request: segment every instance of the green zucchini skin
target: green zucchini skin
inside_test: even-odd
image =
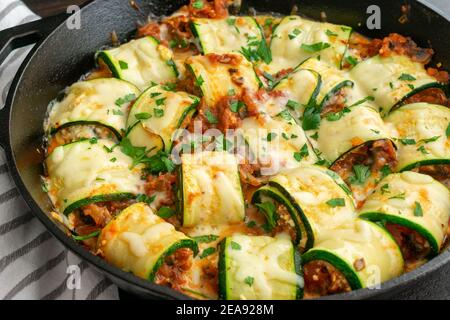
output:
[[[312,261],[320,260],[325,261],[329,263],[342,273],[347,280],[352,290],[355,290],[363,288],[362,282],[351,266],[350,266],[343,260],[338,256],[331,252],[324,250],[313,250],[309,251],[302,255],[302,263],[303,267],[308,263]]]
[[[112,62],[112,57],[105,51],[100,51],[95,54],[95,60],[98,61],[102,60],[101,61],[106,64],[106,65],[109,69],[114,77],[119,79],[122,77],[121,76],[115,65]]]
[[[365,219],[372,222],[383,223],[389,222],[390,223],[400,225],[417,232],[425,238],[429,244],[432,250],[430,254],[425,258],[430,259],[434,257],[439,254],[439,246],[436,240],[430,232],[419,224],[402,217],[391,215],[381,212],[366,212],[362,214],[361,213],[360,218]]]
[[[313,247],[315,240],[314,234],[311,226],[307,218],[302,209],[296,202],[283,186],[275,182],[269,181],[269,186],[274,188],[280,192],[289,202],[292,207],[297,211],[297,215],[301,218],[303,229],[306,236],[305,251]]]
[[[231,281],[228,277],[228,273],[232,266],[228,264],[227,249],[232,241],[230,236],[226,238],[222,239],[218,245],[218,250],[219,260],[218,265],[219,271],[218,275],[219,283],[219,287],[218,291],[219,299],[224,300],[229,300],[233,298],[228,295],[228,289]],[[294,267],[293,272],[303,280],[302,257],[298,250],[293,245],[291,255],[293,266]],[[295,286],[295,290],[294,299],[299,300],[303,298],[304,288],[304,284],[302,280]]]
[[[104,127],[111,131],[114,136],[120,141],[122,138],[122,133],[118,132],[116,129],[111,126],[105,124],[98,121],[76,121],[68,123],[62,125],[57,128],[52,128],[50,131],[50,135],[54,135],[60,131],[61,130],[70,127],[78,125],[92,125]]]
[[[266,186],[259,189],[253,194],[251,202],[253,204],[262,203],[262,196],[266,196],[272,198],[277,202],[285,206],[289,213],[295,225],[296,234],[296,238],[294,240],[294,244],[298,245],[302,238],[302,234],[301,225],[302,223],[296,211],[292,206],[288,199],[287,199],[276,189],[269,186]]]
[[[388,114],[389,114],[403,106],[405,101],[406,100],[411,97],[423,91],[428,89],[435,88],[443,90],[446,95],[448,95],[449,91],[449,87],[439,82],[436,82],[432,83],[426,84],[420,87],[416,88],[403,97],[403,98],[394,105]]]
[[[399,172],[410,171],[413,169],[418,168],[423,166],[432,165],[443,165],[450,164],[450,159],[431,159],[429,160],[419,161],[411,164],[401,169]]]
[[[324,97],[322,101],[318,102],[317,100],[316,103],[318,106],[319,110],[322,110],[325,104],[341,89],[346,87],[353,88],[354,86],[354,82],[350,80],[345,80],[338,84]]]
[[[158,259],[153,268],[153,269],[149,275],[148,280],[152,283],[155,279],[156,274],[159,269],[163,264],[165,260],[166,256],[167,258],[179,249],[184,248],[192,249],[194,257],[198,254],[199,251],[197,242],[191,239],[183,239],[174,244],[163,253]]]
[[[136,195],[129,193],[115,193],[117,194],[113,194],[97,195],[92,197],[79,200],[73,203],[66,208],[63,213],[66,215],[70,214],[73,211],[87,205],[100,202],[116,201],[127,200],[132,199],[136,197]]]

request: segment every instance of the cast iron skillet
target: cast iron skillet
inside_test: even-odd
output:
[[[102,272],[121,288],[143,297],[161,299],[187,299],[185,295],[140,279],[118,269],[90,253],[67,236],[63,227],[54,223],[49,217],[50,203],[41,189],[39,176],[42,172],[42,153],[38,152],[43,134],[43,123],[47,105],[62,89],[78,80],[81,75],[94,66],[93,58],[95,51],[104,45],[110,44],[110,32],[114,30],[122,41],[129,38],[135,28],[136,21],[141,20],[149,13],[157,15],[169,14],[184,4],[184,0],[158,0],[138,1],[141,13],[132,8],[126,0],[98,0],[85,6],[81,11],[81,29],[69,29],[64,22],[66,15],[49,18],[0,32],[0,64],[13,49],[37,42],[21,67],[12,84],[4,109],[0,111],[0,142],[6,153],[10,172],[21,194],[34,213],[52,234],[68,248]],[[320,19],[322,11],[326,13],[329,22],[349,25],[366,35],[378,37],[394,32],[413,37],[421,46],[431,46],[436,50],[435,62],[442,62],[444,66],[450,66],[450,33],[450,17],[432,6],[412,0],[379,1],[373,0],[285,0],[281,1],[267,0],[243,0],[244,12],[250,5],[261,12],[276,12],[288,14],[294,4],[298,6],[299,12],[315,19]],[[345,299],[389,298],[428,279],[430,275],[439,271],[450,261],[450,253],[448,250],[420,268],[385,283],[378,289],[364,289],[325,298]],[[370,30],[366,29],[367,7],[374,4],[381,6],[382,30]],[[410,5],[407,24],[401,24],[398,19],[401,15],[401,5]]]

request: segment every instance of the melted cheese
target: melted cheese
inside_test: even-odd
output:
[[[300,276],[296,274],[294,259],[294,248],[292,243],[288,237],[282,236],[275,238],[264,236],[255,236],[236,235],[227,238],[225,251],[227,283],[226,282],[227,299],[253,300],[256,299],[280,299],[291,300],[296,298],[297,286],[303,286],[303,280]],[[248,277],[253,278],[253,282],[250,286],[245,282]],[[241,246],[239,250],[233,249],[232,242]]]
[[[197,104],[199,103],[199,99],[184,92],[176,92],[164,90],[161,86],[153,86],[145,91],[134,104],[130,112],[127,123],[128,127],[132,127],[138,122],[137,126],[140,127],[132,130],[140,130],[141,134],[134,133],[129,137],[132,144],[136,146],[144,146],[149,147],[146,142],[149,136],[157,135],[162,139],[166,151],[169,153],[175,136],[176,130],[179,129],[185,118],[193,113]],[[156,150],[160,147],[156,145]],[[189,124],[186,121],[185,125]],[[153,144],[153,139],[150,138]]]
[[[360,210],[360,214],[376,212],[408,220],[419,225],[431,234],[440,248],[446,234],[450,215],[450,192],[446,187],[429,176],[417,173],[407,171],[399,174],[391,174],[380,182],[376,190],[367,200],[364,205]],[[418,202],[424,215],[420,216],[414,214]],[[386,184],[387,186],[382,189]]]
[[[46,133],[65,125],[80,122],[96,122],[112,128],[119,133],[126,128],[126,120],[130,103],[128,102],[119,106],[115,103],[119,99],[129,95],[139,96],[139,90],[134,86],[127,82],[112,78],[76,82],[66,90],[65,95],[62,101],[54,101],[51,105],[49,116],[45,126]]]
[[[240,64],[238,66],[222,63],[211,63],[210,59],[206,56],[194,56],[187,59],[186,62],[190,69],[194,74],[198,83],[198,79],[202,79],[200,87],[208,105],[213,106],[222,98],[228,95],[229,90],[233,90],[238,95],[243,93],[244,89],[250,92],[256,92],[259,88],[260,84],[252,65],[245,57],[237,53],[231,54],[228,55],[234,55],[238,56],[242,59]],[[242,78],[243,84],[238,86],[233,80],[229,70],[233,68],[233,77]]]
[[[217,19],[195,18],[193,20],[194,27],[197,31],[201,46],[204,54],[213,53],[219,53],[240,52],[244,48],[249,47],[249,44],[256,42],[261,41],[262,37],[261,29],[253,17],[237,17],[231,16],[225,19]]]
[[[155,265],[162,255],[170,248],[181,240],[188,239],[183,233],[176,231],[173,225],[156,216],[146,204],[142,203],[137,203],[127,208],[121,212],[119,216],[108,224],[102,231],[98,239],[99,249],[103,254],[106,260],[121,269],[127,272],[131,272],[135,275],[147,280],[153,271]]]
[[[363,220],[358,219],[353,223],[342,229],[332,230],[307,253],[317,251],[324,251],[336,256],[345,261],[349,269],[353,271],[359,279],[363,287],[375,287],[383,282],[398,276],[402,274],[404,266],[402,255],[398,247],[392,238],[385,230],[373,223]],[[363,264],[362,270],[356,270],[355,266],[358,262]]]
[[[341,186],[345,186],[345,183],[334,173],[322,167],[311,165],[304,165],[295,169],[284,171],[269,180],[279,185],[287,192],[302,210],[312,228],[316,242],[322,237],[326,235],[330,229],[336,229],[354,220],[356,216],[354,209],[354,201],[349,194],[347,194]],[[344,200],[344,206],[337,206],[333,207],[326,202],[335,199],[340,199]]]
[[[239,222],[243,220],[245,215],[244,201],[241,188],[238,171],[238,164],[236,156],[223,152],[205,152],[194,154],[183,154],[181,157],[182,164],[183,194],[183,227],[192,227],[201,224],[207,224],[216,225]]]
[[[390,112],[391,108],[413,91],[419,89],[424,86],[436,83],[436,79],[428,75],[423,65],[419,63],[412,61],[409,57],[401,55],[393,55],[388,57],[375,56],[357,64],[350,72],[351,76],[362,86],[365,91],[375,98],[375,101],[381,109],[382,116],[386,115]],[[411,76],[416,80],[400,80],[403,74],[403,77]]]
[[[313,145],[321,151],[323,157],[330,162],[333,162],[348,151],[357,146],[372,141],[391,138],[378,112],[365,105],[359,105],[351,108],[349,113],[344,113],[342,117],[336,121],[329,121],[326,117],[322,119],[319,128],[317,129],[318,137],[317,141],[312,141]]]
[[[315,163],[318,159],[310,145],[302,128],[292,120],[288,121],[279,117],[260,116],[262,117],[250,117],[243,120],[241,129],[243,135],[258,163],[262,165],[261,172],[262,175],[273,175],[284,169],[289,169],[298,167],[302,163]],[[294,154],[299,152],[306,146],[306,152],[302,159],[295,159]]]
[[[142,90],[146,89],[152,82],[161,83],[177,79],[175,67],[170,64],[173,54],[171,50],[161,45],[152,37],[145,37],[136,40],[132,40],[116,48],[110,50],[102,51],[102,53],[106,54],[110,62],[113,66],[119,78],[128,81],[132,83]],[[127,68],[121,69],[121,62],[127,64]],[[98,57],[102,58],[102,54]]]
[[[424,103],[418,103],[404,106],[394,111],[386,118],[386,122],[392,127],[392,134],[395,138],[400,139],[398,146],[398,156],[397,171],[403,170],[408,166],[414,165],[416,163],[433,160],[443,160],[450,161],[450,138],[445,134],[450,121],[450,109],[446,107]],[[413,139],[415,143],[411,144],[405,144],[401,142],[404,139]],[[429,139],[436,141],[427,141]]]
[[[141,167],[135,167],[131,169],[132,163],[132,159],[121,152],[119,148],[114,148],[110,154],[104,147],[112,148],[114,144],[108,140],[99,140],[93,144],[87,140],[58,147],[49,155],[45,162],[49,178],[49,193],[53,198],[54,206],[62,213],[70,205],[77,201],[100,195],[109,195],[123,193],[140,194],[143,190],[143,182],[141,179]]]
[[[289,16],[284,18],[276,28],[272,36],[271,47],[273,62],[267,66],[267,71],[271,73],[275,73],[281,70],[289,68],[294,68],[302,62],[311,57],[316,57],[320,55],[322,60],[338,69],[340,68],[341,62],[347,47],[348,42],[352,29],[348,27],[334,24],[317,22],[309,20],[296,16]],[[311,52],[302,48],[302,44],[310,46],[319,43],[323,43],[329,45],[329,47],[319,51]]]

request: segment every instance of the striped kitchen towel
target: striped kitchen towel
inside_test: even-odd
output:
[[[0,150],[0,299],[118,299],[118,289],[85,262],[69,252],[54,238],[32,214],[20,196],[8,172],[4,153]],[[0,5],[0,30],[38,19],[21,1],[13,0],[1,0]],[[16,72],[31,46],[15,50],[0,67],[0,80],[1,106],[4,105],[9,87]]]

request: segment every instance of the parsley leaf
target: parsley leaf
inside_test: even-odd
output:
[[[218,238],[219,240],[219,236],[210,234],[212,235],[205,235],[193,237],[191,238],[198,243],[209,243],[217,240]]]
[[[400,142],[404,145],[412,145],[416,144],[416,143],[415,139],[406,138],[404,139],[400,139]]]
[[[344,207],[345,205],[345,199],[343,198],[335,198],[327,201],[326,204],[333,208],[338,207]]]
[[[124,70],[128,69],[128,63],[122,60],[117,61],[119,62],[119,65],[122,70]]]
[[[241,250],[242,248],[240,244],[236,242],[232,241],[231,242],[230,244],[232,249],[235,250]]]
[[[154,111],[154,115],[156,118],[160,118],[164,116],[164,110],[159,108],[154,108],[153,111]]]
[[[416,201],[415,203],[414,212],[414,216],[418,217],[422,217],[423,215],[423,211],[420,203]]]
[[[219,122],[217,118],[210,110],[207,110],[204,112],[205,116],[210,124],[218,124]]]
[[[135,118],[139,120],[144,120],[148,119],[152,117],[150,113],[144,112],[143,113],[139,113],[135,114]]]
[[[263,212],[264,216],[266,217],[268,230],[271,230],[276,226],[278,218],[279,218],[277,213],[276,212],[276,208],[274,204],[272,202],[266,201],[267,202],[259,203],[255,204],[255,205],[259,210]]]
[[[309,44],[311,45],[306,44],[302,44],[300,48],[309,53],[314,53],[329,48],[331,45],[329,43],[323,42],[317,42],[319,43]]]
[[[136,201],[139,202],[143,202],[149,204],[150,204],[155,200],[156,196],[157,195],[151,195],[153,196],[149,197],[148,196],[144,194],[140,194],[136,197]]]
[[[367,180],[370,176],[371,172],[370,171],[370,167],[362,165],[354,165],[352,169],[353,169],[354,175],[348,179],[351,184],[358,185],[363,185]]]
[[[115,102],[116,105],[120,107],[121,106],[132,101],[136,98],[135,94],[128,94],[123,97],[118,98]]]
[[[402,73],[400,77],[397,79],[404,81],[413,81],[417,79],[413,76],[409,74],[403,73]]]
[[[216,252],[216,248],[212,247],[210,247],[205,249],[204,249],[200,255],[199,256],[200,260],[201,259],[205,258],[215,253]]]
[[[309,154],[308,147],[306,143],[302,146],[302,147],[299,152],[295,152],[294,155],[294,159],[299,162],[304,158],[308,156]]]
[[[320,112],[317,111],[316,108],[312,107],[307,107],[303,115],[302,122],[302,128],[305,130],[311,130],[316,129],[319,127],[321,118],[320,116]]]
[[[250,276],[247,276],[244,280],[244,281],[247,285],[252,286],[254,282],[254,278]]]
[[[160,217],[164,219],[170,218],[172,216],[176,213],[174,209],[171,208],[166,206],[163,206],[159,208],[156,214]]]
[[[286,105],[286,106],[291,108],[294,109],[299,109],[301,108],[301,104],[293,100],[288,100],[287,104]]]
[[[202,9],[204,4],[203,5],[203,0],[196,0],[192,5],[193,8],[196,9]]]

